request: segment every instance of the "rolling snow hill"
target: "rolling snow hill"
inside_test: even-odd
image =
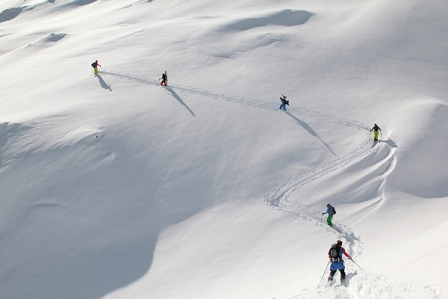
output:
[[[169,298],[195,299],[244,298],[444,298],[448,295],[446,268],[448,179],[448,84],[448,6],[443,0],[417,1],[244,0],[240,1],[168,0],[5,0],[0,2],[0,288],[0,298],[68,299]],[[358,265],[346,260],[347,286],[327,285],[327,250],[339,238]],[[322,214],[328,202],[336,206],[335,229],[328,227]],[[370,130],[375,122],[382,128],[381,141],[374,145]],[[291,101],[286,112],[278,110],[282,93]],[[167,70],[169,87],[160,87],[159,78]],[[94,76],[90,64],[98,59],[101,74]]]

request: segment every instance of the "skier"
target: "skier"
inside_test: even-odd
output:
[[[98,62],[98,60],[97,60],[91,64],[94,70],[94,75],[98,75],[98,66],[102,67],[101,66]]]
[[[328,214],[327,220],[327,224],[331,227],[332,227],[332,219],[334,214],[336,214],[336,211],[334,207],[329,204],[327,204],[327,208],[326,212],[322,213],[322,215],[327,214]]]
[[[374,131],[374,142],[377,142],[378,141],[379,131],[381,131],[380,127],[376,124],[374,124],[374,126],[370,131],[370,132]]]
[[[158,79],[161,80],[162,80],[160,84],[160,85],[165,86],[167,86],[167,80],[168,82],[167,73],[166,71],[162,74],[162,78]]]
[[[341,274],[341,282],[343,282],[344,281],[346,276],[344,262],[342,258],[342,254],[343,254],[351,260],[351,256],[347,254],[345,250],[342,246],[342,242],[343,241],[339,240],[334,244],[332,245],[328,253],[331,263],[330,270],[330,274],[328,278],[328,281],[332,281],[335,274],[337,270],[339,270]]]
[[[282,96],[280,98],[282,104],[280,105],[279,109],[282,109],[286,111],[286,105],[289,105],[289,101],[286,100],[286,95],[285,97],[282,93]]]

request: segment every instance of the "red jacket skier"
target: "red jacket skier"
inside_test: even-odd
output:
[[[342,258],[342,254],[343,255],[347,257],[351,260],[352,259],[350,255],[348,255],[344,248],[342,246],[342,242],[343,241],[339,240],[334,244],[332,245],[328,253],[331,263],[330,270],[330,274],[328,278],[328,282],[329,281],[333,280],[333,278],[337,270],[339,270],[341,274],[341,281],[344,281],[346,276],[344,262]]]
[[[96,61],[92,63],[92,66],[94,70],[94,74],[97,75],[98,75],[98,66],[102,67],[101,66],[98,62],[98,60],[96,60]]]

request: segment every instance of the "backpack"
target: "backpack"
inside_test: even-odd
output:
[[[96,67],[96,63],[94,62],[90,65],[94,68]]]
[[[339,260],[342,258],[339,255],[339,247],[338,249],[337,244],[333,244],[329,250],[328,254],[330,258],[335,260]]]
[[[332,215],[336,214],[336,211],[334,207],[332,205],[331,208],[330,212]]]

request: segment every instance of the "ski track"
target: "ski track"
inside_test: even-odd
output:
[[[354,252],[356,256],[361,254],[362,250],[361,241],[350,228],[337,222],[338,231],[322,224],[320,217],[321,213],[310,209],[302,204],[292,203],[289,200],[290,196],[300,188],[324,176],[345,166],[353,161],[361,158],[370,153],[376,151],[377,147],[369,148],[369,127],[359,122],[338,117],[299,107],[289,108],[287,113],[294,115],[305,116],[318,119],[322,121],[330,122],[349,127],[358,130],[366,131],[367,138],[353,151],[311,168],[296,176],[291,177],[274,189],[262,196],[264,200],[271,208],[291,214],[295,218],[302,218],[309,221],[314,221],[316,225],[326,228],[328,232],[336,234],[338,238],[345,239],[352,252]],[[245,105],[253,107],[275,111],[279,110],[277,104],[269,103],[256,100],[222,94],[217,94],[197,88],[186,86],[169,84],[169,86],[173,89],[198,95],[227,101],[233,103]],[[160,86],[159,81],[144,79],[120,73],[103,71],[102,73],[131,81],[149,85]]]
[[[323,287],[317,288],[312,288],[304,289],[300,295],[288,298],[291,299],[307,299],[311,298],[322,299],[332,298],[343,299],[363,299],[367,298],[372,299],[406,299],[410,298],[427,299],[438,299],[442,298],[440,292],[433,286],[429,286],[419,289],[414,288],[407,284],[392,284],[383,276],[361,270],[347,273],[345,284],[343,286],[337,281],[330,285],[327,283],[322,283]]]
[[[216,94],[209,91],[187,86],[185,86],[174,84],[170,84],[169,87],[176,90],[190,93],[206,97],[224,100],[228,102],[240,104],[248,106],[270,110],[274,111],[278,111],[278,104],[264,102],[257,100],[222,94]],[[367,132],[371,129],[367,125],[359,122],[338,117],[299,107],[293,107],[286,110],[293,115],[306,116],[324,121],[335,123],[349,127],[358,130],[362,130]],[[153,80],[148,80],[120,73],[103,71],[102,74],[110,75],[124,79],[148,85],[160,86],[159,81]]]
[[[263,199],[271,209],[286,213],[296,219],[300,218],[324,229],[329,233],[334,234],[336,238],[345,240],[345,246],[352,254],[354,262],[362,255],[363,249],[361,238],[355,234],[353,230],[347,226],[338,222],[334,223],[333,228],[329,227],[323,220],[321,212],[315,211],[302,204],[291,202],[290,197],[302,187],[346,166],[351,163],[377,151],[381,142],[371,147],[369,127],[362,123],[298,107],[288,108],[287,114],[298,116],[304,116],[317,119],[321,121],[330,122],[366,132],[366,137],[360,145],[352,151],[310,168],[299,174],[289,178],[272,190],[263,195]],[[436,299],[441,298],[438,289],[432,286],[428,286],[421,290],[416,290],[405,284],[395,285],[390,283],[382,276],[364,271],[353,264],[354,271],[347,271],[347,277],[346,286],[321,284],[325,287],[314,287],[303,290],[301,294],[289,299],[314,298],[327,298],[352,299],[370,298],[375,299],[394,298],[409,298]],[[270,103],[257,100],[222,94],[216,94],[209,91],[187,86],[169,84],[169,87],[175,90],[185,92],[238,104],[275,111],[279,110],[277,104]],[[104,74],[148,85],[159,86],[159,81],[144,79],[124,74],[103,71]]]

